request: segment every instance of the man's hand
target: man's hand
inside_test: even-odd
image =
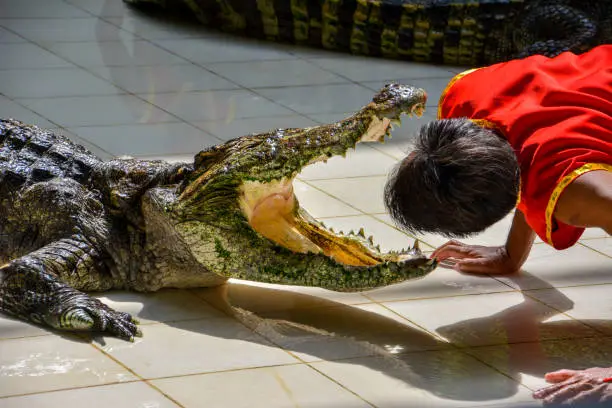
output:
[[[454,260],[455,262],[453,269],[465,273],[484,274],[499,275],[516,273],[520,267],[513,262],[504,246],[494,247],[490,247],[475,245],[468,245],[457,241],[451,240],[434,251],[431,258],[435,258],[442,262],[448,260]]]
[[[584,370],[562,370],[546,374],[545,379],[552,385],[534,392],[533,397],[542,401],[544,405],[562,405],[599,404],[603,406],[610,406],[612,403],[612,383],[605,382],[604,379],[609,379],[612,375],[612,368],[592,368]]]

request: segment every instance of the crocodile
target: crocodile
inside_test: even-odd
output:
[[[299,44],[363,55],[432,63],[477,67],[537,54],[553,57],[564,51],[583,52],[595,46],[612,41],[612,0],[589,1],[579,0],[123,0],[132,6],[160,6],[179,11],[186,11],[206,26],[251,37],[287,43]]]
[[[434,270],[438,263],[422,253],[417,242],[406,250],[383,252],[365,232],[335,233],[301,207],[293,191],[292,181],[305,166],[344,154],[361,142],[382,142],[403,114],[422,116],[428,96],[423,89],[395,83],[385,85],[368,104],[340,122],[313,127],[280,129],[242,136],[200,151],[191,162],[173,163],[161,160],[147,160],[124,157],[103,161],[82,146],[61,135],[12,119],[0,120],[0,304],[0,311],[12,317],[58,330],[102,333],[130,340],[141,333],[133,316],[112,309],[88,293],[116,289],[150,292],[165,288],[211,287],[225,284],[229,278],[288,285],[315,286],[336,291],[361,291],[422,277]]]

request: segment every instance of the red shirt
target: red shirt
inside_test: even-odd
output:
[[[467,117],[484,126],[495,129],[506,138],[516,152],[521,170],[521,196],[518,207],[524,214],[528,223],[543,240],[558,249],[564,249],[574,245],[585,229],[571,226],[554,219],[553,214],[559,196],[567,186],[580,175],[593,170],[612,170],[612,45],[602,45],[580,55],[566,52],[554,58],[534,56],[465,72],[452,79],[440,99],[437,118]]]

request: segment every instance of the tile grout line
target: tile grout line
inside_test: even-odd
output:
[[[380,145],[381,144],[377,144],[370,147],[377,150],[379,152],[396,161],[396,165],[399,164],[399,163],[402,159],[399,158],[390,153],[383,149],[379,149]]]
[[[90,144],[91,146],[108,155],[114,157],[111,153],[102,148],[96,144],[77,135],[73,134],[64,126],[58,123],[35,110],[5,95],[2,95],[11,102],[12,102],[24,109],[33,113],[55,126],[57,128],[65,131],[76,137],[79,140],[72,140],[72,138],[65,135],[62,135],[69,139],[74,143],[81,144],[87,148],[86,144]],[[44,127],[36,125],[41,129],[45,130],[49,130]],[[97,153],[95,156],[98,157]]]
[[[136,372],[121,361],[93,343],[89,343],[91,347],[92,347],[120,366],[143,382],[147,385],[154,390],[158,392],[170,401],[176,405],[181,408],[187,408],[181,404],[176,400],[169,395],[161,390],[160,388],[153,384],[147,379],[143,377]]]
[[[298,111],[287,105],[281,103],[257,91],[257,89],[269,89],[267,88],[256,88],[244,86],[219,73],[212,71],[206,64],[193,61],[179,55],[161,45],[152,42],[150,43],[168,52],[178,56],[193,63],[193,64],[238,86],[261,97],[266,100],[293,112],[298,115],[307,119],[314,120],[306,114]],[[300,60],[302,59],[288,51],[282,51]],[[303,85],[299,87],[309,88],[316,85]],[[286,61],[290,59],[278,59],[280,60],[271,60],[273,61]],[[252,62],[252,60],[247,61],[230,61],[233,62]],[[359,84],[355,83],[358,86],[365,89],[369,89]],[[330,85],[340,85],[345,83],[336,83]],[[277,89],[287,88],[285,87],[273,87]],[[318,86],[325,86],[329,84],[321,84]],[[347,112],[339,112],[343,114]],[[359,109],[363,107],[360,105]],[[312,65],[315,64],[308,62]],[[341,77],[341,75],[335,74]],[[270,60],[264,60],[267,61],[272,61]]]
[[[334,383],[351,394],[355,396],[369,405],[374,408],[376,408],[376,406],[354,391],[350,389],[334,379],[314,368],[309,362],[304,360],[294,353],[264,334],[256,332],[254,329],[248,326],[242,321],[231,315],[225,310],[218,308],[215,304],[211,303],[205,298],[200,298],[205,302],[214,308],[225,314],[254,334],[261,337],[269,342],[277,348],[283,351],[298,361],[296,364],[303,364],[327,378]]]
[[[506,285],[510,287],[511,287],[512,289],[517,290],[515,288],[512,288],[513,287],[504,282],[502,282],[500,281],[501,283],[504,283]],[[597,250],[593,249],[595,252],[599,252],[599,251],[597,251]],[[380,220],[378,220],[384,223],[384,221]],[[28,110],[32,110],[26,107]],[[191,125],[189,122],[185,122]],[[44,116],[40,115],[41,117],[44,117]],[[365,215],[369,215],[369,214],[365,214]],[[68,3],[68,4],[71,4],[71,3]],[[89,70],[86,71],[89,72]],[[112,84],[112,85],[115,85],[115,84]],[[53,123],[52,121],[49,121]],[[592,248],[589,247],[589,248],[592,249]],[[606,256],[609,256],[609,255],[606,255]],[[378,303],[378,302],[375,302],[375,303]],[[303,117],[304,115],[302,115]],[[296,364],[298,364],[297,362]],[[308,364],[308,363],[305,363]],[[333,381],[333,378],[332,381]],[[10,99],[10,98],[9,98]],[[588,247],[588,246],[587,246]],[[548,306],[548,305],[547,305]],[[194,374],[195,375],[195,374]]]
[[[14,98],[8,96],[0,93],[4,97],[23,108],[32,112],[61,129],[65,129],[65,127],[51,119],[40,113],[24,105],[19,101]],[[24,40],[25,44],[31,44],[48,52],[52,52],[34,43],[20,34],[6,27],[2,26],[3,29],[16,36]],[[54,53],[51,53],[56,57],[60,58],[70,64],[77,65]],[[71,68],[73,67],[55,67],[55,69],[64,69]],[[98,146],[92,143],[95,147],[107,153],[104,149],[102,149]],[[45,70],[49,68],[40,68],[40,70]]]
[[[432,250],[436,248],[437,247],[433,245],[426,241],[422,238],[419,238],[408,233],[403,231],[395,225],[384,220],[380,218],[376,217],[376,214],[388,214],[386,213],[375,213],[371,214],[372,218],[397,231],[404,234],[409,237],[416,241],[422,242],[424,244],[431,248]]]
[[[468,345],[462,346],[453,342],[445,341],[455,352],[459,352],[472,358],[512,381],[531,391],[535,391],[529,386],[507,374],[498,368],[475,355],[469,353],[469,350],[476,348],[482,348],[499,346],[503,344],[492,344],[477,346],[472,346]],[[437,333],[433,332],[413,321],[389,308],[386,305],[376,302],[381,306],[405,320],[428,333],[434,337],[444,341]],[[557,339],[543,340],[546,342],[574,340],[571,338],[561,338]],[[534,343],[531,341],[523,341],[525,342],[511,343],[512,345],[519,344],[527,344]],[[529,296],[531,298],[546,306],[556,310],[549,305]],[[590,338],[599,338],[599,336],[587,337]],[[584,326],[591,327],[582,322],[581,321]],[[575,320],[569,315],[570,319]],[[500,292],[504,294],[509,292]],[[514,290],[515,293],[520,291]],[[595,331],[599,333],[596,329]]]
[[[579,242],[583,242],[582,243],[596,240],[611,239],[612,237],[612,235],[608,236],[605,236],[585,237],[580,238]],[[544,243],[543,241],[542,243]]]
[[[339,201],[355,210],[359,212],[359,215],[366,215],[368,214],[359,209],[355,207],[351,204],[346,202],[324,190],[312,184],[308,181],[301,179],[299,179],[299,181],[320,192]]]
[[[140,380],[133,380],[113,382],[102,384],[91,385],[28,393],[3,396],[0,399],[57,392],[73,390],[84,388],[93,388],[114,385],[170,379],[239,371],[245,371],[287,366],[306,365],[317,364],[327,362],[338,362],[352,360],[356,358],[376,358],[379,356],[373,355],[366,355],[358,357],[346,357],[330,360],[318,360],[310,362],[306,362],[296,357],[299,361],[292,363],[240,368],[205,372],[193,373],[171,376],[164,376],[145,379],[134,373],[133,374]],[[446,350],[442,349],[423,350],[428,352],[447,351],[460,351],[490,367],[498,371],[495,367],[480,359],[476,356],[469,353],[465,353],[466,350],[491,347],[497,346],[502,344],[492,344],[473,346],[460,347],[452,343],[448,342],[454,348]],[[554,342],[580,340],[575,338],[561,338],[559,339],[547,339],[542,341],[547,343]],[[406,355],[423,352],[422,349],[399,353],[402,355]],[[589,339],[608,338],[612,338],[610,335],[583,337]],[[393,313],[420,328],[420,326],[403,316],[398,314],[394,311],[390,310]],[[529,344],[534,343],[531,341],[523,341],[510,344]],[[437,334],[433,333],[426,329],[422,328],[425,332],[438,338]],[[107,354],[91,343],[92,346],[105,354]],[[245,327],[254,333],[251,328]],[[518,381],[511,377],[512,381]],[[519,382],[520,384],[528,388],[527,386]],[[112,356],[108,357],[115,360]],[[327,377],[323,372],[321,374]],[[117,362],[122,366],[121,362]],[[316,368],[315,371],[320,372]],[[506,376],[506,374],[500,373]]]
[[[424,327],[391,309],[383,303],[373,300],[366,294],[361,294],[365,297],[373,301],[368,304],[377,304],[398,317],[420,329],[442,343],[450,345],[450,349],[440,349],[424,350],[429,352],[446,351],[451,351],[458,352],[481,363],[498,373],[525,388],[531,390],[528,386],[510,376],[484,361],[469,353],[468,351],[476,346],[463,346],[447,341],[436,333],[431,331]],[[319,360],[310,362],[303,360],[268,337],[260,334],[277,347],[284,350],[294,357],[329,379],[343,388],[347,388],[340,383],[314,367],[317,363],[328,362],[333,362],[370,357],[377,358],[377,355],[354,357],[349,357],[326,360]],[[421,351],[412,351],[399,354],[405,355],[416,353]],[[369,403],[369,401],[348,389],[347,390]],[[552,339],[549,341],[570,340],[570,338],[565,339]],[[472,294],[470,295],[459,295],[462,296],[473,296],[482,294]],[[478,347],[490,347],[496,345],[486,345]],[[520,342],[514,344],[533,343],[531,342]],[[337,307],[347,306],[351,307],[352,305],[340,305]],[[242,324],[248,329],[258,334],[247,326]],[[518,292],[516,289],[512,288],[514,292]],[[507,292],[498,292],[501,293],[509,293]]]
[[[438,351],[449,351],[458,352],[471,358],[483,364],[491,369],[496,372],[516,383],[528,389],[525,385],[493,366],[479,359],[475,356],[467,352],[472,346],[463,347],[451,341],[447,341],[436,333],[431,331],[408,318],[396,312],[385,305],[381,303],[377,303],[383,307],[390,312],[398,316],[422,330],[441,342],[449,345],[451,349],[445,350],[432,350],[433,352]]]
[[[519,384],[523,387],[533,392],[537,390],[519,380],[514,378],[509,374],[505,373],[493,365],[473,354],[468,352],[464,354],[466,354],[485,365],[504,376]],[[547,340],[541,340],[536,343],[549,343],[569,341],[577,341],[585,339],[591,339],[608,338],[608,336],[596,336],[592,337],[572,338],[551,339]],[[500,346],[501,345],[491,345],[473,346],[465,349],[465,350],[476,349],[482,349],[484,348]],[[515,345],[534,344],[535,342],[524,341],[526,342],[522,342],[512,343],[508,345]]]
[[[304,362],[309,368],[318,373],[324,377],[328,379],[333,383],[337,384],[337,385],[351,394],[355,396],[367,404],[374,408],[377,408],[377,406],[355,391],[354,391],[343,384],[338,380],[335,379],[329,375],[323,372],[314,366],[315,362]]]
[[[468,350],[469,349],[482,349],[506,345],[520,345],[547,343],[561,342],[574,341],[579,341],[585,339],[593,340],[600,339],[612,339],[611,333],[606,335],[601,335],[578,337],[550,338],[551,339],[540,339],[537,341],[519,341],[511,343],[496,343],[480,345],[461,347],[460,349]]]
[[[370,174],[372,175],[350,176],[343,177],[325,178],[309,178],[305,179],[298,176],[299,180],[305,182],[329,181],[341,181],[347,179],[354,179],[375,178],[386,177],[388,174]],[[341,156],[332,156],[332,158],[343,157]],[[371,148],[370,146],[366,146],[367,148]],[[344,157],[343,160],[347,160]]]
[[[108,353],[102,348],[92,342],[86,341],[89,340],[88,335],[74,332],[66,332],[64,334],[83,344],[86,343],[116,363],[138,379],[137,380],[119,381],[115,381],[107,383],[63,388],[54,390],[40,391],[4,396],[0,396],[0,399],[52,392],[74,390],[82,388],[90,388],[127,383],[156,381],[154,380],[192,376],[255,369],[291,365],[298,365],[304,363],[300,361],[294,363],[278,364],[266,366],[247,367],[206,372],[202,372],[179,375],[148,378],[143,377],[130,368],[118,359]],[[185,322],[202,320],[202,321],[218,319],[222,317],[201,317],[185,319],[157,321],[149,323],[141,324],[140,327],[160,326],[169,323]],[[0,341],[5,341],[29,339],[33,338],[57,336],[57,334],[51,333],[50,334],[30,336],[24,336],[12,338],[0,339]],[[199,300],[209,304],[202,298],[198,297]],[[254,331],[247,327],[251,331],[256,334]]]
[[[479,293],[472,293],[449,295],[445,295],[414,298],[396,298],[388,300],[376,300],[369,295],[363,294],[366,297],[373,303],[381,304],[386,303],[395,303],[437,299],[452,298],[460,298],[472,296],[481,296],[490,295],[505,294],[513,292],[523,294],[527,294],[530,292],[535,292],[539,291],[550,290],[550,288],[539,288],[520,290],[502,281],[500,281],[493,276],[487,275],[492,278],[508,287],[511,290],[485,292]],[[553,287],[556,289],[577,288],[596,286],[612,286],[612,282],[607,282],[609,283],[587,284]],[[562,312],[548,304],[538,300],[538,302],[557,311]],[[367,303],[360,303],[355,305],[369,304]],[[574,320],[578,320],[569,316],[567,316]]]
[[[9,341],[23,340],[28,339],[34,339],[44,337],[55,337],[64,335],[67,336],[73,336],[77,339],[83,340],[85,338],[77,335],[77,332],[62,332],[58,330],[58,332],[51,332],[43,334],[39,334],[25,335],[13,337],[0,337],[0,342]],[[153,321],[139,324],[139,327],[147,327],[159,325],[169,323],[179,323],[195,321],[202,320],[214,319],[219,317],[191,317],[193,318],[179,319],[172,319],[160,321]],[[32,326],[37,327],[34,323],[26,322],[25,323]],[[364,302],[363,303],[359,303],[356,305],[369,304],[369,302]],[[49,330],[53,330],[51,327]]]
[[[242,89],[257,95],[262,98],[276,105],[284,108],[294,113],[307,119],[311,119],[303,114],[295,110],[261,94],[248,87],[242,85],[221,74],[215,72],[208,68],[205,63],[200,63],[180,55],[158,43],[134,33],[131,33],[153,46],[180,58],[195,66],[200,68],[229,82],[237,86]],[[82,10],[118,28],[119,30],[126,31],[112,21],[110,21],[104,16],[96,16],[84,9]],[[284,58],[283,59],[273,60],[265,60],[268,61],[284,61],[288,59]],[[231,61],[234,62],[252,62],[252,60],[246,60],[244,61]],[[287,52],[288,55],[295,57],[292,53]]]
[[[583,241],[580,241],[579,244],[580,245],[595,252],[608,258],[612,258],[612,254],[608,254],[602,251],[592,247],[587,244]],[[601,239],[603,238],[593,238],[590,240],[597,239]],[[602,239],[608,239],[606,236],[605,238]]]
[[[203,376],[219,374],[257,370],[277,368],[299,366],[304,365],[304,362],[300,361],[289,363],[277,364],[258,366],[246,367],[232,368],[213,371],[207,371],[175,375],[165,376],[156,377],[147,379],[150,381],[155,381],[173,379],[182,378],[186,378],[198,376]]]
[[[349,82],[360,86],[366,89],[370,90],[374,92],[378,92],[378,90],[363,84],[363,82],[389,82],[398,81],[398,79],[384,79],[368,81],[361,81],[355,80],[341,73],[332,70],[316,63],[320,59],[313,59],[303,58],[298,55],[295,56],[300,59],[307,62],[312,65],[318,68],[338,76],[344,79]],[[447,77],[425,77],[423,78],[415,78],[411,79],[405,78],[402,80],[410,80],[433,79],[441,79]],[[390,61],[402,61],[400,60],[396,60],[390,59]]]
[[[298,181],[299,181],[320,192],[348,206],[358,212],[359,214],[342,215],[329,217],[316,217],[320,222],[329,219],[344,218],[362,216],[366,216],[389,227],[390,227],[399,232],[416,241],[417,240],[434,250],[435,247],[423,240],[415,237],[399,229],[395,226],[389,224],[383,220],[374,216],[380,213],[369,213],[362,210],[326,191],[310,183],[311,181],[332,180],[342,180],[345,178],[331,179],[304,180],[297,177]],[[381,177],[379,176],[363,176],[361,177],[351,177],[354,178]],[[386,214],[385,212],[380,214]]]
[[[436,333],[431,331],[417,323],[405,316],[388,307],[385,303],[377,301],[371,298],[367,295],[363,295],[372,300],[372,302],[380,306],[389,312],[407,322],[422,330],[441,342],[451,345],[452,344]]]
[[[468,297],[473,296],[480,296],[500,294],[505,294],[518,291],[510,286],[511,290],[499,291],[495,291],[479,293],[469,293],[463,294],[445,295],[433,296],[414,298],[396,298],[388,300],[375,300],[368,295],[368,299],[371,299],[373,303],[392,303],[407,302],[429,300],[443,299],[460,298]]]
[[[407,298],[395,298],[388,300],[376,300],[366,293],[361,293],[361,295],[369,301],[345,304],[340,302],[337,306],[316,306],[300,308],[306,310],[322,308],[341,307],[348,306],[346,307],[359,306],[373,304],[380,304],[381,306],[385,303],[393,303],[440,299],[447,298],[461,298],[471,296],[479,296],[501,294],[505,294],[513,292],[519,293],[549,290],[548,288],[543,288],[529,289],[522,291],[502,281],[497,281],[508,287],[509,290],[485,292],[481,293],[472,293],[423,297],[415,298],[411,297]],[[612,286],[612,283],[601,283],[599,284],[590,284],[567,286],[557,287],[560,288],[572,288],[592,286],[604,286],[608,285]],[[204,319],[206,318],[194,318],[188,320],[197,320]],[[170,322],[172,321],[165,321],[163,322],[157,322],[151,324]],[[204,298],[199,298],[209,304]],[[269,312],[274,310],[266,310],[262,312]],[[176,320],[175,322],[184,321],[182,320]]]
[[[443,76],[437,77],[409,78],[395,79],[389,79],[369,81],[358,81],[348,77],[341,73],[334,71],[316,63],[317,59],[313,59],[303,58],[297,55],[297,57],[323,70],[343,78],[349,82],[371,91],[374,93],[378,92],[381,89],[375,89],[372,87],[366,85],[362,82],[372,82],[401,83],[398,81],[415,81],[429,79],[447,79],[448,82],[452,78],[441,77]],[[398,161],[400,161],[397,158],[381,150],[378,150],[382,153]],[[435,111],[437,108],[437,102],[435,106],[429,106],[430,109]],[[424,112],[429,108],[426,105]],[[454,77],[456,74],[449,71],[447,72],[452,73]],[[371,146],[377,150],[375,146]]]
[[[348,206],[358,212],[359,214],[342,215],[330,217],[317,217],[317,220],[331,219],[338,218],[347,217],[366,216],[387,226],[388,226],[414,240],[417,240],[432,248],[436,248],[419,237],[417,238],[403,231],[381,219],[374,216],[377,214],[387,214],[385,213],[372,213],[364,211],[354,206],[353,205],[313,184],[310,182],[317,181],[337,180],[339,181],[348,178],[354,179],[380,177],[382,176],[360,176],[331,179],[303,179],[298,177],[295,178],[301,182],[318,191]]]
[[[582,325],[591,329],[600,335],[609,336],[609,333],[607,333],[603,330],[589,324],[581,319],[573,317],[569,312],[574,308],[564,311],[560,308],[555,307],[553,304],[549,304],[533,295],[530,292],[530,290],[525,291],[521,291],[523,295],[551,309],[557,311],[561,315],[567,318],[572,321],[579,323]],[[540,289],[531,290],[532,291],[538,291],[549,290],[551,289],[542,288]],[[585,285],[588,286],[593,286],[591,285]]]
[[[185,61],[185,63],[177,63],[171,65],[194,65],[233,84],[241,89],[254,93],[274,104],[282,107],[291,111],[298,116],[318,122],[307,115],[257,92],[257,89],[280,88],[284,87],[268,87],[256,88],[246,87],[220,74],[209,69],[205,64],[197,63],[170,50],[154,42],[147,38],[123,29],[113,21],[108,20],[109,16],[98,16],[83,8],[78,5],[69,2],[65,2],[91,15],[91,17],[82,17],[99,19],[114,26],[120,31],[131,34],[140,41],[146,42],[155,47],[172,54]],[[8,28],[4,28],[12,33],[22,38],[30,43],[47,51],[69,63],[85,71],[122,91],[158,108],[169,115],[178,119],[178,122],[183,122],[199,129],[216,139],[220,140],[218,137],[203,129],[151,102],[142,98],[140,93],[131,92],[112,82],[85,66],[80,65],[63,57],[52,50],[40,44],[28,39]],[[309,64],[343,78],[348,81],[365,89],[372,90],[366,86],[320,66],[289,51],[283,51],[290,55]],[[202,93],[227,90],[226,91],[236,90],[234,89],[222,89],[218,90],[213,90],[193,91],[193,93]],[[170,94],[175,92],[170,91],[157,94]],[[43,98],[18,98],[21,99],[45,99]],[[380,151],[384,154],[396,160],[398,159]],[[305,85],[302,87],[309,87],[313,85]],[[65,96],[68,97],[79,97],[77,96]],[[116,65],[121,67],[126,65]],[[97,95],[87,95],[86,97]],[[104,149],[99,149],[107,153]],[[230,61],[233,62],[241,62],[239,61]],[[280,59],[284,61],[288,59]]]
[[[141,97],[147,95],[141,92],[135,93],[130,93],[122,88],[118,85],[101,76],[97,76],[98,79],[102,79],[112,86],[116,87],[119,92],[112,94],[102,94],[104,93],[81,95],[82,94],[74,95],[44,96],[40,97],[14,97],[4,96],[17,100],[26,101],[37,100],[56,99],[79,98],[113,96],[126,94]],[[234,91],[238,89],[235,88],[218,88],[220,89],[200,90],[186,91],[191,94],[199,93],[220,92]],[[155,95],[169,95],[182,93],[179,91],[156,91]],[[79,68],[57,68],[60,69],[74,69],[83,70],[93,76],[93,71],[85,70],[87,68],[85,67],[76,66]],[[88,125],[91,126],[117,126],[112,124],[110,125]],[[143,67],[153,67],[151,66],[140,66]],[[288,117],[292,115],[284,115]],[[126,67],[122,65],[121,67]]]
[[[97,388],[101,387],[118,385],[125,384],[130,384],[144,382],[141,380],[129,380],[125,381],[115,381],[107,383],[101,384],[88,385],[56,389],[41,391],[37,391],[26,393],[8,395],[0,396],[0,400],[4,399],[25,397],[29,396],[46,394],[86,389]]]
[[[38,72],[49,70],[73,69],[77,67],[85,70],[89,73],[94,74],[96,73],[88,68],[94,68],[98,69],[106,67],[114,68],[131,67],[141,68],[148,67],[153,67],[157,65],[151,63],[135,65],[115,64],[109,64],[85,66],[80,65],[66,58],[46,47],[44,43],[36,43],[26,39],[25,37],[20,37],[25,39],[27,42],[15,43],[4,43],[7,44],[24,44],[26,43],[41,48],[57,57],[62,59],[70,64],[74,65],[76,67],[68,66],[34,67],[29,67],[21,68],[23,67],[0,68],[0,72],[7,71],[25,70],[29,71]],[[186,62],[167,63],[163,66],[172,67],[189,65],[187,59]],[[7,28],[4,29],[15,35],[19,35],[18,33]],[[99,42],[93,41],[81,42],[84,43],[93,43],[97,44]],[[106,42],[114,42],[121,43],[121,41],[114,40]],[[98,77],[108,82],[108,79]],[[120,87],[114,84],[113,85]]]
[[[138,94],[133,93],[110,81],[86,67],[73,62],[54,52],[50,49],[34,43],[17,33],[5,27],[6,30],[19,37],[25,39],[30,43],[48,52],[72,65],[85,71],[99,79],[123,91],[127,95],[134,97],[148,105],[150,105],[160,110],[173,118],[178,119],[174,122],[161,122],[164,123],[184,123],[201,131],[216,140],[222,142],[224,141],[202,129],[191,124],[187,121],[176,115],[144,99]],[[8,99],[33,112],[62,129],[66,129],[67,127],[59,124],[56,122],[51,120],[28,107],[11,98],[7,97]],[[116,157],[116,155],[111,154],[93,143],[89,142],[112,157]],[[118,126],[125,125],[127,124],[115,124],[107,126]],[[89,96],[83,96],[83,98],[87,98]],[[80,137],[78,137],[82,140],[86,140]],[[180,58],[185,59],[179,56],[177,56]]]
[[[23,108],[34,113],[44,119],[58,128],[62,129],[67,130],[64,126],[58,123],[44,115],[24,105],[20,102],[9,97],[4,95],[5,98]],[[18,33],[10,29],[3,27],[6,30],[16,36],[25,40],[27,43],[32,44],[44,50],[44,48],[32,42]],[[73,135],[82,141],[85,141],[106,154],[112,157],[114,156],[94,143],[85,140],[77,135]],[[71,62],[62,57],[52,53],[52,54],[61,59],[71,64]],[[72,64],[76,67],[78,65]],[[90,72],[87,69],[86,72]],[[104,81],[108,83],[105,79]],[[51,51],[45,50],[49,52]]]

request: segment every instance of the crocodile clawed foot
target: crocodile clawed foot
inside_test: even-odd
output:
[[[142,333],[138,327],[139,322],[128,313],[115,311],[97,299],[96,299],[83,294],[71,299],[69,306],[59,308],[62,309],[59,313],[54,313],[46,319],[49,324],[57,329],[77,331],[98,332],[109,334],[125,340],[133,342],[135,337],[142,337]]]
[[[129,314],[122,312],[117,312],[112,309],[105,306],[105,310],[101,311],[98,308],[99,317],[99,321],[102,325],[99,330],[103,332],[108,332],[120,338],[133,342],[135,337],[142,337],[142,331],[136,326],[140,323]]]

